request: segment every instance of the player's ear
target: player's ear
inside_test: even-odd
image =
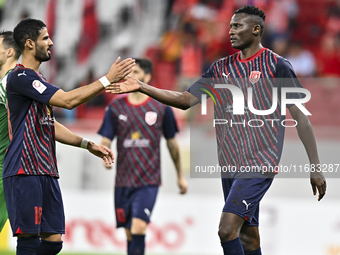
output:
[[[260,25],[254,25],[253,28],[253,34],[256,36],[260,35],[261,28]]]
[[[150,73],[146,74],[144,78],[144,82],[147,84],[150,82],[152,77]]]
[[[13,48],[9,48],[7,54],[7,58],[9,58],[13,56],[14,54],[14,49]]]
[[[35,44],[33,40],[29,39],[27,39],[25,43],[25,49],[27,46],[28,49],[33,50],[35,46]]]

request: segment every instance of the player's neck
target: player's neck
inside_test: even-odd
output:
[[[133,92],[135,93],[130,93],[127,98],[127,99],[130,104],[137,105],[144,103],[149,97],[146,95],[142,93],[138,92]]]
[[[0,72],[0,77],[1,79],[5,76],[8,71],[9,70],[14,68],[17,62],[17,60],[15,59],[8,59],[5,64],[1,67]]]
[[[258,44],[252,45],[249,47],[242,50],[241,49],[240,59],[245,59],[250,57],[254,55],[262,48],[263,48],[262,44],[260,43]]]
[[[28,68],[34,70],[35,72],[39,72],[39,69],[41,62],[36,60],[34,56],[33,55],[23,54],[22,57],[21,64],[26,68]]]

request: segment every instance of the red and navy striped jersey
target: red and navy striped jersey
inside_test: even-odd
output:
[[[178,130],[174,115],[170,107],[166,106],[149,97],[144,103],[137,105],[130,104],[126,97],[124,97],[113,101],[107,106],[103,122],[98,133],[102,136],[113,140],[117,135],[117,150],[118,154],[117,159],[116,187],[137,187],[155,185],[161,185],[160,158],[160,141],[162,134],[167,139],[173,138]]]
[[[59,88],[46,82],[44,78],[33,70],[25,67],[21,65],[17,65],[9,75],[7,82],[7,95],[10,143],[5,156],[4,165],[3,178],[15,175],[47,175],[55,177],[59,177],[56,160],[55,151],[55,138],[54,117],[52,107],[47,103],[50,99]]]
[[[291,65],[287,60],[268,49],[262,48],[256,54],[249,58],[245,59],[240,59],[240,52],[217,61],[203,74],[202,78],[193,84],[188,90],[189,92],[200,100],[202,94],[206,94],[207,88],[216,99],[216,103],[214,109],[214,118],[222,120],[224,124],[216,124],[215,126],[217,141],[219,162],[221,166],[235,166],[238,170],[242,167],[273,167],[278,166],[282,151],[285,127],[281,124],[285,119],[285,115],[281,115],[281,96],[280,89],[283,87],[296,87],[301,88],[302,86],[296,76]],[[226,84],[233,85],[239,88],[243,93],[245,105],[245,110],[243,115],[233,115],[233,95],[228,89],[222,88],[214,88],[215,84]],[[256,115],[249,110],[248,97],[249,92],[248,88],[252,88],[252,103],[254,108],[258,110],[267,110],[271,108],[273,99],[273,92],[272,88],[278,88],[278,102],[275,111],[269,115]],[[301,98],[301,94],[291,93],[287,93],[287,98]]]

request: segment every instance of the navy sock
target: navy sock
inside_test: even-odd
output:
[[[245,255],[244,252],[239,236],[238,238],[225,242],[221,242],[222,247],[223,249],[224,255]]]
[[[40,244],[40,240],[39,236],[29,236],[27,237],[18,238],[17,240],[17,244],[16,253],[18,255],[35,255],[38,248]]]
[[[145,235],[138,235],[132,234],[132,240],[129,248],[128,255],[144,255],[145,247]]]
[[[127,247],[128,255],[130,251],[131,241],[127,241]]]
[[[36,255],[55,255],[57,254],[61,251],[62,247],[62,241],[58,242],[54,242],[43,240],[41,240],[41,243],[36,253]]]
[[[257,250],[245,253],[245,255],[262,255],[261,250],[261,248],[257,249]]]

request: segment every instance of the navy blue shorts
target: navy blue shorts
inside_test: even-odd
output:
[[[131,228],[132,218],[138,218],[148,223],[150,222],[150,218],[156,199],[158,191],[158,186],[146,186],[137,188],[116,187],[115,190],[114,202],[115,208],[116,220],[116,224],[117,228],[122,227],[129,229]]]
[[[245,224],[252,226],[259,226],[259,206],[260,202],[264,195],[270,187],[274,177],[274,174],[266,176],[262,176],[262,178],[243,178],[238,176],[231,178],[222,178],[222,186],[224,195],[225,203],[223,210],[223,212],[229,212],[237,215],[245,219]]]
[[[37,234],[44,233],[65,234],[65,220],[63,204],[61,193],[58,181],[57,179],[49,176],[34,176],[18,175],[3,179],[3,183],[8,214],[12,231],[14,236],[18,234]]]

